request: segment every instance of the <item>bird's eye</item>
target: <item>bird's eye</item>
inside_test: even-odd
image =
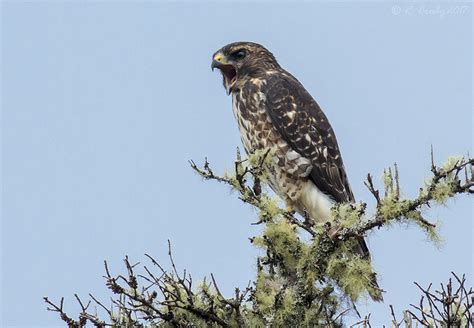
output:
[[[242,50],[234,51],[236,52],[232,53],[232,58],[233,56],[236,60],[240,60],[244,58],[245,58],[246,54],[245,50],[241,49]]]

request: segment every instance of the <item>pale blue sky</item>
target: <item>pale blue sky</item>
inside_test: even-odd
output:
[[[90,292],[107,301],[109,294],[104,285],[102,261],[107,258],[114,273],[121,269],[124,254],[142,262],[146,251],[166,263],[166,239],[173,241],[176,263],[192,272],[196,281],[213,272],[228,296],[235,286],[244,286],[254,277],[257,252],[247,240],[261,229],[249,224],[255,221],[255,211],[243,204],[222,185],[202,181],[188,168],[188,159],[202,160],[206,155],[218,172],[230,168],[240,140],[231,110],[231,99],[225,95],[219,74],[210,70],[211,53],[231,41],[246,40],[262,43],[270,49],[284,67],[297,76],[325,110],[337,134],[352,187],[358,199],[371,200],[362,182],[368,171],[379,177],[383,169],[397,160],[406,196],[413,196],[429,171],[429,148],[433,144],[437,160],[444,160],[447,156],[472,151],[472,9],[468,3],[387,3],[367,2],[243,3],[85,2],[1,2],[2,54],[2,162],[1,289],[2,327],[56,326],[61,324],[56,314],[46,312],[41,296],[66,297],[66,309],[77,310],[72,293],[85,296]],[[378,230],[368,237],[381,286],[387,290],[384,304],[361,304],[361,312],[371,311],[376,326],[389,321],[389,304],[400,310],[419,299],[413,281],[439,283],[449,278],[450,271],[472,275],[473,200],[463,196],[445,207],[432,208],[425,214],[432,219],[443,218],[442,233],[446,242],[441,251],[426,242],[424,234],[412,226]]]

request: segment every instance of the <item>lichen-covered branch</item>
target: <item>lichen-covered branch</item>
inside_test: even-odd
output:
[[[114,296],[111,305],[105,305],[90,293],[87,303],[75,295],[81,310],[76,320],[65,312],[63,299],[57,304],[45,297],[49,310],[56,312],[69,327],[83,327],[88,323],[98,327],[327,327],[342,327],[347,313],[358,313],[353,303],[362,297],[379,291],[372,284],[374,274],[370,261],[352,252],[356,239],[377,228],[397,222],[410,222],[420,227],[435,243],[440,239],[435,225],[421,215],[425,208],[437,204],[442,204],[458,194],[474,194],[473,159],[451,158],[441,167],[431,163],[431,176],[420,189],[417,197],[411,199],[403,197],[397,166],[384,172],[380,190],[369,173],[365,183],[374,198],[374,211],[368,214],[367,203],[340,204],[333,208],[333,219],[327,222],[315,222],[306,216],[298,216],[283,207],[279,199],[266,192],[267,170],[271,163],[272,151],[258,152],[243,160],[239,151],[231,173],[216,174],[207,159],[201,167],[191,160],[191,168],[205,179],[217,181],[232,188],[241,200],[257,209],[259,219],[254,223],[263,225],[263,233],[250,239],[251,243],[263,251],[256,264],[257,272],[256,279],[243,289],[236,288],[233,297],[224,297],[213,274],[209,282],[205,279],[196,285],[188,272],[178,270],[169,245],[169,271],[146,253],[151,266],[132,264],[126,256],[124,263],[126,271],[125,275],[112,275],[105,261],[105,283]],[[472,323],[472,290],[466,287],[465,278],[454,275],[455,281],[441,287],[441,291],[434,292],[429,288],[421,289],[423,296],[419,304],[404,312],[403,319],[398,320],[393,307],[390,307],[393,327],[401,327],[402,322],[408,327],[414,322],[435,327],[454,327],[458,324]],[[351,326],[356,327],[371,327],[369,314]],[[454,290],[453,283],[459,284]]]
[[[106,262],[104,261],[106,285],[111,292],[118,296],[113,300],[110,308],[106,307],[92,295],[86,306],[79,297],[75,296],[82,309],[77,320],[73,320],[63,309],[64,299],[57,305],[45,297],[45,302],[49,305],[48,310],[58,312],[62,320],[70,327],[84,327],[88,322],[97,327],[145,327],[145,323],[163,327],[245,327],[247,309],[245,304],[252,290],[250,285],[243,290],[236,289],[234,298],[225,298],[220,291],[213,275],[211,284],[204,281],[195,288],[192,278],[185,270],[179,274],[171,252],[171,245],[169,244],[169,257],[171,265],[171,271],[166,271],[154,258],[147,254],[145,255],[156,270],[149,268],[145,265],[141,268],[143,273],[136,273],[138,263],[132,265],[127,256],[124,261],[127,275],[112,275]],[[89,309],[92,301],[104,311],[108,318],[106,321],[101,320],[97,314],[90,314]]]
[[[338,285],[354,301],[366,290],[370,292],[369,277],[373,274],[369,263],[363,259],[352,256],[350,250],[356,237],[363,236],[371,230],[397,222],[412,222],[426,232],[430,240],[436,243],[441,240],[434,225],[422,216],[424,209],[434,204],[443,204],[449,199],[458,194],[473,194],[474,183],[472,167],[474,160],[460,157],[451,158],[442,166],[436,166],[432,156],[431,171],[432,175],[420,189],[417,197],[413,199],[403,198],[399,180],[399,173],[396,163],[393,169],[385,170],[383,176],[383,193],[376,188],[372,177],[369,173],[365,184],[375,199],[375,209],[373,214],[367,213],[367,204],[363,202],[352,204],[342,204],[335,207],[333,221],[310,224],[307,218],[301,218],[279,206],[278,200],[262,192],[255,193],[252,183],[265,181],[265,167],[269,152],[252,154],[248,160],[242,160],[238,152],[234,174],[216,175],[207,160],[201,168],[191,161],[191,167],[201,176],[207,180],[215,180],[226,184],[239,193],[240,199],[258,209],[260,218],[257,224],[265,224],[263,237],[256,237],[253,243],[266,250],[266,257],[271,273],[275,267],[285,269],[280,259],[291,259],[287,266],[290,270],[284,273],[291,273],[300,259],[305,265],[312,264],[311,271],[317,280],[326,279],[328,275],[336,280]],[[305,232],[310,235],[312,243],[309,245],[298,240],[299,232]],[[305,257],[303,252],[287,254],[289,249],[304,250],[310,248],[310,258]],[[284,247],[275,247],[279,237],[284,238],[281,243]],[[287,236],[281,237],[284,230]],[[357,275],[363,279],[356,279]],[[280,249],[281,254],[277,254]]]
[[[432,234],[436,225],[423,218],[421,212],[424,207],[429,207],[431,203],[443,204],[449,199],[458,194],[474,194],[474,180],[473,169],[474,159],[466,159],[462,157],[452,157],[441,167],[435,166],[432,153],[432,162],[431,167],[432,177],[420,188],[418,197],[411,199],[401,199],[401,190],[399,182],[399,173],[396,163],[394,167],[394,175],[391,168],[384,171],[383,180],[385,195],[381,197],[380,192],[374,185],[372,175],[368,174],[365,184],[376,200],[376,211],[369,220],[365,219],[366,213],[366,203],[342,205],[344,213],[342,217],[338,214],[340,209],[336,208],[336,219],[343,221],[345,228],[338,235],[339,239],[345,239],[357,235],[362,235],[371,230],[388,224],[393,221],[412,220]],[[260,215],[262,219],[258,223],[264,223],[266,218],[273,218],[275,214],[284,216],[287,220],[314,236],[318,235],[318,230],[300,220],[292,213],[280,208],[275,208],[276,202],[266,194],[256,193],[247,183],[250,177],[255,182],[261,183],[261,175],[264,170],[261,163],[257,166],[243,166],[244,161],[237,157],[235,174],[219,176],[213,173],[207,158],[202,168],[197,166],[194,161],[190,162],[191,166],[199,175],[208,180],[215,180],[226,184],[239,192],[239,199],[255,207],[261,211]]]
[[[454,157],[449,159],[443,166],[439,167],[435,165],[433,159],[431,166],[432,177],[428,179],[424,186],[420,188],[418,197],[414,199],[400,199],[401,192],[399,184],[398,170],[395,164],[395,178],[390,170],[384,172],[385,197],[381,199],[379,190],[375,189],[370,173],[367,178],[366,185],[374,196],[377,202],[377,207],[376,212],[373,218],[341,233],[346,236],[363,234],[367,231],[383,226],[395,220],[412,220],[430,234],[435,235],[435,231],[436,225],[428,221],[422,217],[421,212],[424,207],[429,207],[432,203],[439,204],[443,204],[450,198],[456,195],[465,193],[470,194],[474,193],[474,180],[472,167],[474,163],[474,159],[465,159],[462,157]]]

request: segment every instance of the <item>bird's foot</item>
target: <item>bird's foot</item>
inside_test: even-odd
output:
[[[286,205],[285,207],[285,211],[293,215],[297,212],[296,211],[293,206],[289,205]]]

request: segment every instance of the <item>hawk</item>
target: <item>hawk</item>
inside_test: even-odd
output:
[[[228,94],[232,96],[232,107],[240,132],[243,145],[248,154],[261,150],[271,149],[274,163],[271,167],[268,182],[271,188],[285,201],[287,206],[301,214],[306,214],[314,221],[324,222],[331,219],[331,208],[337,203],[355,202],[355,199],[350,187],[335,134],[326,116],[317,103],[299,81],[280,66],[272,53],[260,44],[249,42],[236,42],[224,46],[213,55],[211,68],[219,68],[222,74],[224,86]],[[370,260],[369,250],[363,238],[360,238],[355,249],[361,256]],[[371,295],[374,300],[381,301],[382,297],[380,292]],[[378,292],[378,287],[374,275],[373,284]]]

